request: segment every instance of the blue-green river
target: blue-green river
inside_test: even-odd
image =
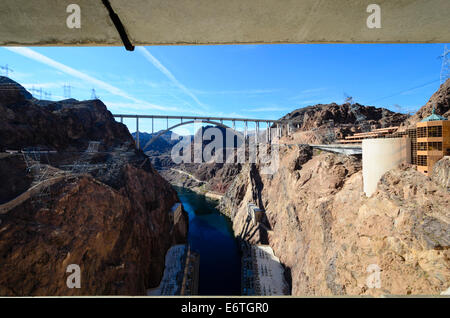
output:
[[[240,256],[238,243],[234,238],[230,221],[216,209],[217,202],[196,193],[188,189],[179,187],[175,187],[179,197],[183,205],[189,216],[189,228],[188,241],[192,249],[200,254],[199,285],[199,295],[240,295]]]

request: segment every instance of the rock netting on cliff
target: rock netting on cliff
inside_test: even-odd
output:
[[[0,193],[0,295],[145,295],[147,289],[158,285],[163,274],[165,253],[173,245],[187,242],[188,219],[184,210],[177,210],[171,215],[172,206],[178,201],[177,193],[157,172],[143,153],[135,148],[133,139],[125,126],[116,122],[104,104],[98,100],[80,102],[73,100],[54,102],[36,100],[19,85],[2,77],[0,83],[8,83],[10,90],[0,91],[0,148],[18,150],[33,149],[54,151],[41,166],[49,172],[41,182],[34,186],[22,154],[3,154],[0,158],[0,174],[7,184],[3,183]],[[67,167],[85,157],[86,148],[92,140],[99,142],[99,151],[89,156],[86,164],[95,168],[80,172]],[[70,264],[79,265],[81,270],[81,288],[68,288],[66,281],[69,274],[65,271]],[[39,187],[46,187],[45,196],[39,191]]]

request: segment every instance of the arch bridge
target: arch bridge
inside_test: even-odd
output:
[[[261,128],[266,131],[265,136],[265,142],[271,142],[273,138],[271,131],[271,127],[275,124],[276,134],[279,138],[283,133],[283,127],[285,124],[287,133],[290,134],[290,127],[291,121],[274,120],[266,119],[244,118],[220,117],[192,116],[179,116],[157,115],[117,114],[113,114],[114,118],[119,118],[122,124],[124,118],[131,118],[136,119],[136,144],[138,148],[140,148],[139,139],[139,119],[151,119],[152,123],[152,134],[154,134],[154,120],[166,120],[166,130],[161,131],[148,142],[147,145],[151,144],[158,138],[165,133],[180,126],[195,123],[208,123],[227,129],[232,129],[237,132],[238,135],[241,134],[236,128],[236,122],[244,122],[244,131],[243,136],[246,140],[248,137],[248,124],[250,123],[254,124],[255,130],[255,142],[258,143],[258,138],[260,131],[260,124],[266,124],[266,128]],[[181,121],[177,124],[169,126],[169,120],[179,120]],[[223,123],[226,122],[232,122],[231,128]]]

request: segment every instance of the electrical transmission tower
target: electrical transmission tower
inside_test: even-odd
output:
[[[33,95],[38,96],[39,96],[39,99],[42,99],[42,88],[36,89],[35,90],[34,86],[29,90],[31,91]],[[45,95],[45,92],[44,93]]]
[[[353,105],[354,103],[353,97],[351,96],[350,96],[344,92],[344,103],[350,103],[348,104]]]
[[[369,128],[368,125],[364,124],[365,119],[366,121],[366,116],[361,113],[360,106],[354,101],[353,97],[349,95],[344,92],[344,98],[345,98],[344,102],[350,104],[350,105],[349,109],[354,116],[356,120],[355,121],[355,125],[360,125],[362,131],[365,132],[370,130],[370,126]]]
[[[6,66],[0,66],[0,70],[1,68],[4,72],[6,77],[7,75],[8,77],[9,72],[13,72],[13,70],[8,67],[8,64],[4,65]]]
[[[64,87],[64,97],[66,98],[70,98],[71,96],[71,89],[72,87],[68,84],[64,84],[63,89]]]
[[[91,90],[91,100],[93,100],[98,99],[98,95],[97,97],[96,92],[94,88]]]
[[[47,100],[51,100],[52,93],[50,92],[44,92],[44,98]]]
[[[445,45],[444,48],[444,53],[438,57],[442,59],[441,71],[440,74],[440,84],[443,84],[450,76],[450,61],[448,53],[449,55],[450,50],[447,49],[447,45]]]

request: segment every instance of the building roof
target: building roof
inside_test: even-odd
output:
[[[433,105],[432,113],[431,115],[423,119],[421,122],[434,121],[448,120],[445,117],[435,114],[435,108]]]

